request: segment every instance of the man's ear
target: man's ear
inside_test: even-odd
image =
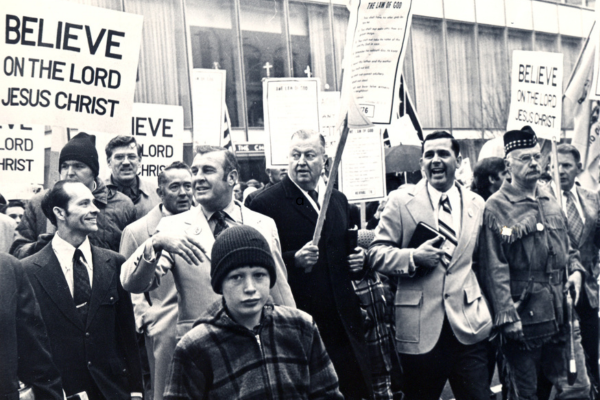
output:
[[[62,208],[56,206],[53,208],[53,212],[57,220],[59,220],[64,221],[66,218],[66,211]]]
[[[494,177],[493,175],[489,175],[488,177],[488,181],[492,184],[494,184],[501,179],[499,178],[501,177]]]
[[[235,186],[235,185],[238,181],[238,179],[239,175],[237,170],[232,170],[229,174],[229,175],[227,179],[229,186]]]
[[[160,186],[159,185],[156,189],[156,192],[158,196],[162,199],[163,195],[162,191]]]
[[[583,172],[583,167],[581,162],[580,162],[578,163],[577,164],[577,168],[579,173]]]
[[[461,165],[462,160],[462,156],[460,155],[459,154],[456,158],[457,163],[457,167],[458,169]]]

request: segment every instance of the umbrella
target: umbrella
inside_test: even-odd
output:
[[[408,172],[420,170],[419,161],[421,154],[421,149],[419,146],[411,145],[401,145],[385,149],[385,159],[386,173],[403,172]]]

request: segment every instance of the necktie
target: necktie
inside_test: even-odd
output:
[[[213,232],[215,239],[226,229],[229,227],[225,221],[226,215],[227,214],[223,211],[216,211],[211,217],[212,220],[216,222]]]
[[[85,259],[80,249],[76,249],[73,258],[73,274],[74,286],[73,297],[75,305],[82,319],[85,324],[89,307],[89,303],[92,291],[88,272],[84,262]]]
[[[318,192],[315,190],[309,190],[308,193],[310,196],[314,201],[319,209],[320,209],[320,206],[318,200]]]
[[[569,226],[569,236],[571,240],[573,248],[578,248],[580,239],[583,232],[584,225],[580,215],[575,205],[575,199],[573,193],[565,191],[564,194],[566,198],[567,217]]]
[[[454,225],[451,206],[447,194],[442,194],[440,200],[438,220],[439,229],[442,234],[456,244],[456,234],[453,225]],[[443,249],[445,252],[441,260],[442,264],[447,268],[452,258],[452,254],[449,248],[445,246]]]

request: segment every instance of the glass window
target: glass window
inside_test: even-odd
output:
[[[535,39],[535,44],[534,49],[535,51],[554,52],[558,52],[558,36],[556,35],[547,34],[536,32]]]
[[[304,77],[311,76],[320,78],[322,90],[335,90],[333,53],[332,36],[329,17],[329,6],[294,2],[290,4],[290,20],[289,24],[292,52],[292,76],[297,77]]]
[[[421,123],[425,129],[440,128],[450,128],[450,118],[448,88],[448,80],[446,62],[446,56],[442,31],[442,22],[438,20],[432,20],[423,18],[413,17],[412,30],[412,45],[414,65],[418,67],[414,69],[415,91],[417,93],[416,106]]]
[[[191,128],[192,123],[191,119],[190,92],[184,30],[182,16],[182,3],[178,0],[124,0],[125,12],[141,14],[144,18],[138,76],[134,100],[135,102],[174,105],[182,105],[184,112],[184,124],[185,128]]]
[[[590,9],[591,8],[595,9],[596,5],[596,0],[587,0],[587,5]]]
[[[479,81],[479,73],[477,63],[477,53],[475,45],[474,25],[458,23],[447,23],[447,32],[448,59],[452,121],[453,128],[481,128],[481,93]]]
[[[563,91],[565,90],[581,49],[582,41],[580,38],[561,36],[561,50],[563,54],[563,65],[564,69],[563,84]],[[562,125],[563,129],[573,129],[574,127],[573,115],[565,113],[564,107],[563,109]]]
[[[335,55],[338,77],[338,86],[337,90],[341,90],[341,76],[342,64],[344,53],[345,43],[350,13],[346,7],[334,6],[334,19],[333,23],[334,31],[334,39]]]
[[[282,0],[240,0],[241,8],[241,30],[243,46],[244,68],[246,87],[248,122],[248,127],[263,127],[262,77],[288,77],[290,68],[288,61],[288,55],[283,14]]]
[[[186,0],[186,19],[189,26],[193,68],[217,68],[226,70],[226,103],[233,127],[244,127],[243,109],[243,91],[241,85],[241,77],[239,69],[239,51],[237,41],[235,20],[232,0],[222,0],[218,1],[206,0]]]
[[[569,4],[578,5],[582,5],[583,3],[583,1],[581,0],[565,0],[565,3]]]
[[[532,33],[527,31],[515,30],[508,30],[508,59],[509,57],[508,70],[511,72],[512,68],[513,50],[519,50],[532,51]],[[510,73],[508,74],[509,84],[509,88],[511,83]]]
[[[510,101],[510,95],[509,80],[510,70],[507,63],[508,58],[507,51],[504,39],[504,29],[479,25],[478,39],[480,66],[483,119],[483,127],[489,129],[505,129],[508,117]]]

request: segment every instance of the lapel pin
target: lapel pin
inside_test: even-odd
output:
[[[540,232],[544,230],[544,225],[541,223],[537,223],[536,226],[537,230]]]
[[[473,216],[473,211],[470,207],[468,210],[468,216],[472,218]]]
[[[509,227],[504,226],[501,232],[502,236],[511,236],[512,234],[512,228],[507,228]]]

